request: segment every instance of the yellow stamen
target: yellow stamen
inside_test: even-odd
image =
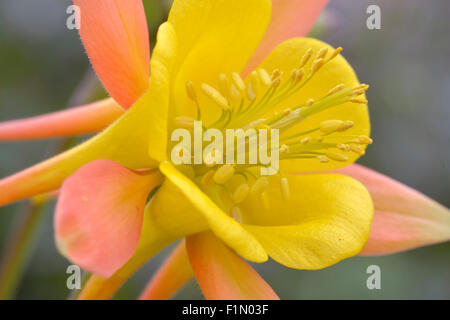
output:
[[[252,186],[251,189],[251,194],[253,195],[257,195],[263,192],[265,189],[269,184],[269,182],[267,178],[265,177],[259,177]]]
[[[329,162],[329,158],[326,156],[324,155],[320,155],[316,157],[317,160],[322,163],[326,163]]]
[[[260,79],[263,84],[267,86],[271,85],[272,81],[270,76],[266,70],[262,68],[260,69],[258,69],[258,74]]]
[[[334,59],[337,56],[341,53],[343,49],[342,47],[338,47],[338,49],[337,47],[331,55],[329,59],[330,60]]]
[[[320,131],[326,133],[331,133],[337,131],[344,123],[344,121],[340,120],[327,120],[320,123]]]
[[[316,59],[324,58],[328,52],[328,48],[324,47],[322,48],[318,51],[318,52],[316,56]]]
[[[252,90],[256,97],[259,93],[259,87],[260,85],[258,73],[255,71],[254,71],[250,74],[250,78]]]
[[[343,162],[348,161],[349,157],[343,154],[331,151],[328,151],[326,154],[327,157],[331,159],[336,161]]]
[[[318,71],[323,65],[324,63],[324,59],[322,58],[320,59],[318,59],[314,61],[311,67],[311,72],[314,73]]]
[[[351,151],[359,155],[364,155],[365,153],[364,149],[361,148],[361,147],[353,145],[350,145],[349,147]]]
[[[193,84],[192,81],[187,81],[186,84],[186,89],[188,96],[192,101],[197,102],[198,102],[197,95]]]
[[[311,98],[306,102],[306,106],[312,106],[315,102],[315,100]]]
[[[208,172],[204,174],[201,180],[201,184],[205,186],[209,186],[213,184],[214,182],[213,177],[215,173],[215,171],[213,170],[209,170]]]
[[[238,204],[243,202],[247,197],[250,191],[250,187],[245,183],[243,183],[237,188],[233,194],[232,198],[234,203]]]
[[[214,173],[213,179],[216,184],[224,184],[230,180],[234,174],[235,172],[234,166],[229,164],[226,164],[222,166]]]
[[[232,74],[232,80],[237,89],[241,91],[241,92],[245,91],[245,84],[243,80],[239,74],[235,72],[233,73]]]
[[[341,83],[342,84],[340,84],[336,86],[328,92],[326,96],[330,96],[344,89],[345,87],[345,85]]]
[[[305,53],[301,59],[300,64],[300,68],[304,67],[307,63],[311,57],[313,52],[312,48],[309,48]]]
[[[227,100],[219,91],[212,87],[207,84],[203,83],[201,86],[201,88],[205,95],[207,96],[218,105],[222,108],[226,110],[230,108]]]
[[[353,127],[354,126],[354,122],[349,120],[345,121],[342,124],[336,131],[341,132],[345,131]]]
[[[373,143],[373,139],[369,138],[371,137],[364,136],[360,136],[356,139],[356,143],[363,144],[371,144]]]

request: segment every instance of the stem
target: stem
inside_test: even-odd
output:
[[[7,248],[3,257],[0,270],[0,299],[3,300],[12,298],[17,290],[19,281],[28,263],[38,236],[40,227],[43,221],[45,214],[45,201],[33,202],[28,203],[24,213],[17,217],[15,225],[16,225],[7,240]]]

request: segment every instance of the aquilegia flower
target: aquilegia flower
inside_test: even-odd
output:
[[[75,263],[94,273],[82,294],[81,298],[108,298],[140,266],[168,244],[185,237],[190,264],[207,298],[278,298],[272,290],[241,257],[254,262],[265,262],[269,257],[286,266],[298,269],[317,269],[326,267],[359,253],[369,239],[374,209],[369,192],[360,182],[342,174],[317,172],[345,167],[357,160],[372,141],[369,137],[370,129],[365,92],[369,86],[360,83],[351,67],[336,49],[316,39],[290,37],[307,31],[292,28],[299,8],[316,16],[326,1],[243,0],[175,0],[168,21],[160,26],[156,45],[150,60],[146,21],[141,1],[122,0],[113,2],[76,0],[81,9],[81,37],[95,70],[110,94],[127,111],[123,113],[112,99],[69,111],[40,118],[0,125],[0,137],[11,139],[85,133],[99,130],[114,119],[118,119],[94,138],[69,151],[0,182],[1,205],[61,187],[55,217],[56,241],[62,253]],[[230,129],[278,129],[280,133],[280,171],[277,175],[263,176],[259,169],[265,165],[219,164],[224,155],[214,148],[205,154],[217,160],[211,164],[174,164],[171,158],[173,147],[171,132],[178,128],[193,130],[195,120],[202,121],[205,128]],[[372,248],[371,253],[387,253],[450,238],[448,210],[424,198],[418,202],[426,203],[440,232],[435,238],[393,247],[387,245]],[[173,272],[173,264],[187,265],[183,241],[167,268]],[[364,183],[364,170],[354,166],[347,174],[358,173]],[[392,187],[393,194],[410,195],[410,191]],[[180,150],[181,156],[191,158],[190,150]],[[383,230],[383,223],[377,223],[377,230]],[[389,206],[382,211],[389,217]],[[244,285],[233,286],[236,280]]]

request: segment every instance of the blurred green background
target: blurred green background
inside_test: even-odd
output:
[[[375,143],[371,145],[361,163],[406,183],[445,205],[450,207],[450,165],[449,158],[450,136],[450,24],[448,19],[450,1],[446,0],[382,0],[332,0],[313,31],[315,36],[335,46],[343,46],[345,56],[354,67],[362,82],[371,84],[368,96]],[[72,3],[68,0],[1,0],[0,5],[0,121],[36,115],[61,109],[80,100],[80,96],[71,96],[83,79],[96,79],[88,72],[89,64],[76,31],[65,28],[67,6]],[[450,299],[450,243],[426,247],[400,254],[380,257],[355,257],[321,271],[297,271],[269,262],[255,267],[283,299]],[[58,253],[53,242],[52,215],[53,206],[49,206],[46,210],[42,229],[36,242],[36,249],[29,262],[25,276],[15,296],[20,299],[62,299],[68,296],[66,267],[71,264]],[[0,143],[0,177],[6,176],[48,157],[54,148],[54,141]],[[167,253],[166,249],[141,269],[120,291],[116,298],[135,298]],[[8,232],[12,228],[16,216],[23,214],[25,202],[0,208],[0,250],[4,248]],[[148,14],[152,39],[159,23],[165,20],[171,1],[144,0]],[[366,9],[371,3],[381,6],[382,30],[367,30],[366,25]],[[380,266],[382,290],[368,290],[366,286],[366,268],[373,264]],[[192,282],[175,297],[182,299],[201,299],[202,295],[196,283]],[[105,95],[99,84],[96,95]]]

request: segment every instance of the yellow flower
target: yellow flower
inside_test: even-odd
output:
[[[143,263],[162,248],[177,239],[208,229],[245,259],[256,262],[265,262],[269,257],[286,266],[298,269],[317,269],[326,267],[359,253],[368,239],[373,213],[372,201],[366,189],[354,179],[338,174],[290,174],[294,172],[310,172],[325,171],[346,166],[362,155],[367,144],[371,143],[369,118],[364,94],[368,86],[360,83],[350,65],[340,54],[341,48],[336,49],[318,40],[307,38],[294,38],[281,43],[251,73],[243,71],[262,38],[269,23],[271,14],[271,0],[175,0],[167,22],[160,27],[151,62],[151,80],[148,89],[126,113],[103,132],[68,152],[13,177],[2,186],[9,186],[1,203],[5,203],[37,193],[58,188],[67,177],[75,172],[63,185],[55,222],[59,244],[64,253],[81,265],[111,279],[111,291]],[[260,176],[258,166],[230,165],[174,165],[170,159],[170,133],[174,130],[198,119],[208,128],[268,128],[280,130],[280,175]],[[114,195],[114,208],[105,197],[101,202],[105,212],[80,219],[78,209],[98,212],[99,204],[86,194],[93,191],[94,184],[96,195]],[[106,266],[104,252],[120,244],[120,259]],[[149,191],[160,183],[143,215],[138,214]],[[138,213],[124,223],[127,202],[133,208],[138,207]],[[107,246],[87,253],[85,244],[101,243]],[[93,277],[87,286],[95,289],[104,279]],[[87,168],[98,159],[107,159],[118,163],[96,162],[95,170]],[[126,185],[127,189],[116,186],[110,193],[111,180]],[[120,237],[141,229],[141,237]],[[84,182],[89,176],[96,180],[95,184]],[[129,171],[146,168],[147,172]],[[112,223],[105,224],[109,216]]]

